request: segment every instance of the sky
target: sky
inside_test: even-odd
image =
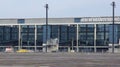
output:
[[[116,5],[115,10],[115,14],[116,16],[120,16],[120,0],[4,0],[0,0],[0,18],[45,18],[46,13],[45,12],[45,7],[44,7],[46,3],[49,5],[49,14],[48,12],[49,18],[56,18],[73,17],[91,17],[108,16],[112,16],[112,8],[111,3],[114,1],[115,1]]]

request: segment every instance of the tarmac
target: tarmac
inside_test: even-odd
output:
[[[112,54],[114,53],[0,53],[0,67],[120,67],[120,54],[116,53]]]

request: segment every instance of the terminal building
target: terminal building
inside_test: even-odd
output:
[[[111,44],[113,39],[115,44],[119,44],[120,34],[120,16],[115,16],[114,35],[114,39],[112,35],[113,33],[113,21],[112,16],[103,16],[101,17],[79,17],[61,18],[48,18],[48,24],[47,29],[46,28],[46,18],[14,18],[4,19],[0,19],[0,51],[3,51],[7,46],[11,46],[15,48],[16,50],[21,49],[27,49],[37,51],[43,51],[44,47],[44,45],[46,42],[46,36],[47,36],[47,41],[52,40],[50,39],[55,40],[56,38],[58,45],[58,51],[61,52],[67,52],[71,50],[73,50],[76,52],[106,52],[108,51],[110,47],[109,44]],[[46,29],[47,33],[46,35]],[[48,47],[50,47],[49,44]]]

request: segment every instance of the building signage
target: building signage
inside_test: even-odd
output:
[[[81,22],[112,22],[113,20],[113,18],[111,17],[84,17],[78,20]],[[114,21],[115,19],[115,22],[120,22],[120,17],[115,17]],[[77,17],[76,19],[75,17],[74,20],[75,22],[77,20],[78,21]]]

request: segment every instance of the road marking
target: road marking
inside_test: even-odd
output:
[[[21,66],[17,65],[19,66],[15,65],[13,66],[0,66],[1,67],[35,67],[37,66],[33,66],[25,65],[19,65]],[[49,66],[38,66],[41,67],[51,67]]]
[[[36,66],[31,66],[23,65],[19,66],[16,65],[12,66],[0,66],[1,67],[34,67]]]
[[[49,66],[39,66],[42,67],[51,67]]]

